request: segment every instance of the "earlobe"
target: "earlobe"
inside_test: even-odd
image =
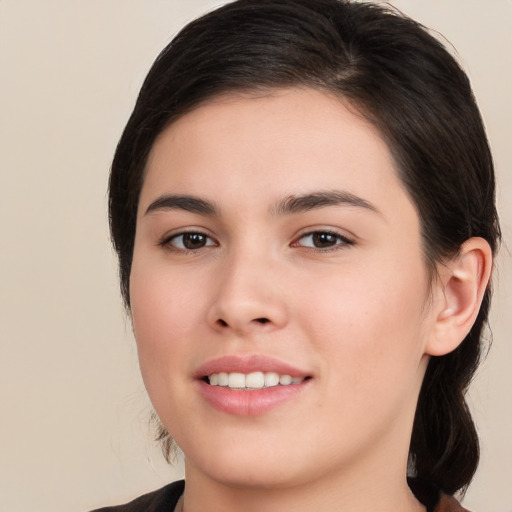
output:
[[[490,246],[484,239],[475,237],[466,241],[462,246],[458,255],[442,265],[439,270],[439,277],[434,284],[433,327],[426,346],[425,353],[432,356],[439,356],[444,355],[456,349],[469,332],[478,315],[479,309],[491,275],[492,267],[492,252]]]

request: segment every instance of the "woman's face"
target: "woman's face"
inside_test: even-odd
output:
[[[197,108],[164,130],[152,149],[140,198],[130,290],[133,324],[144,382],[157,413],[186,455],[188,473],[232,485],[285,486],[342,475],[383,472],[394,479],[403,478],[415,406],[427,360],[424,350],[433,326],[428,273],[423,260],[418,215],[399,179],[388,148],[374,128],[330,95],[311,90],[281,90],[265,97],[225,97]]]

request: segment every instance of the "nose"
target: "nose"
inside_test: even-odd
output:
[[[276,264],[254,254],[250,255],[245,254],[222,262],[221,267],[215,278],[216,283],[214,296],[208,314],[208,322],[216,330],[224,333],[228,332],[241,336],[273,331],[284,327],[288,321],[288,310],[283,287]]]

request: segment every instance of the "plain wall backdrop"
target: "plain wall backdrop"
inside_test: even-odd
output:
[[[126,501],[182,475],[182,467],[167,467],[147,430],[150,407],[138,371],[135,346],[119,299],[116,264],[109,244],[106,211],[107,174],[114,148],[134,103],[140,85],[154,58],[182,25],[221,2],[217,0],[0,0],[0,391],[0,512],[77,512]],[[470,78],[485,120],[496,163],[499,187],[498,202],[506,244],[512,239],[512,0],[395,0],[392,4],[445,36],[453,44]],[[475,512],[512,512],[512,371],[512,257],[504,245],[499,258],[492,320],[494,343],[471,392],[471,403],[482,438],[482,465],[464,503]]]

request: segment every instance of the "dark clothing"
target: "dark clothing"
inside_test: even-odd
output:
[[[184,481],[180,480],[172,483],[158,490],[143,495],[124,505],[109,507],[98,509],[91,512],[173,512],[175,506],[183,492],[184,488]]]
[[[182,480],[170,484],[158,490],[142,496],[124,505],[109,507],[98,509],[91,512],[172,512],[184,490],[184,481]],[[417,499],[427,507],[427,512],[468,512],[454,498],[444,494],[435,486],[414,479],[410,479],[409,484]]]

